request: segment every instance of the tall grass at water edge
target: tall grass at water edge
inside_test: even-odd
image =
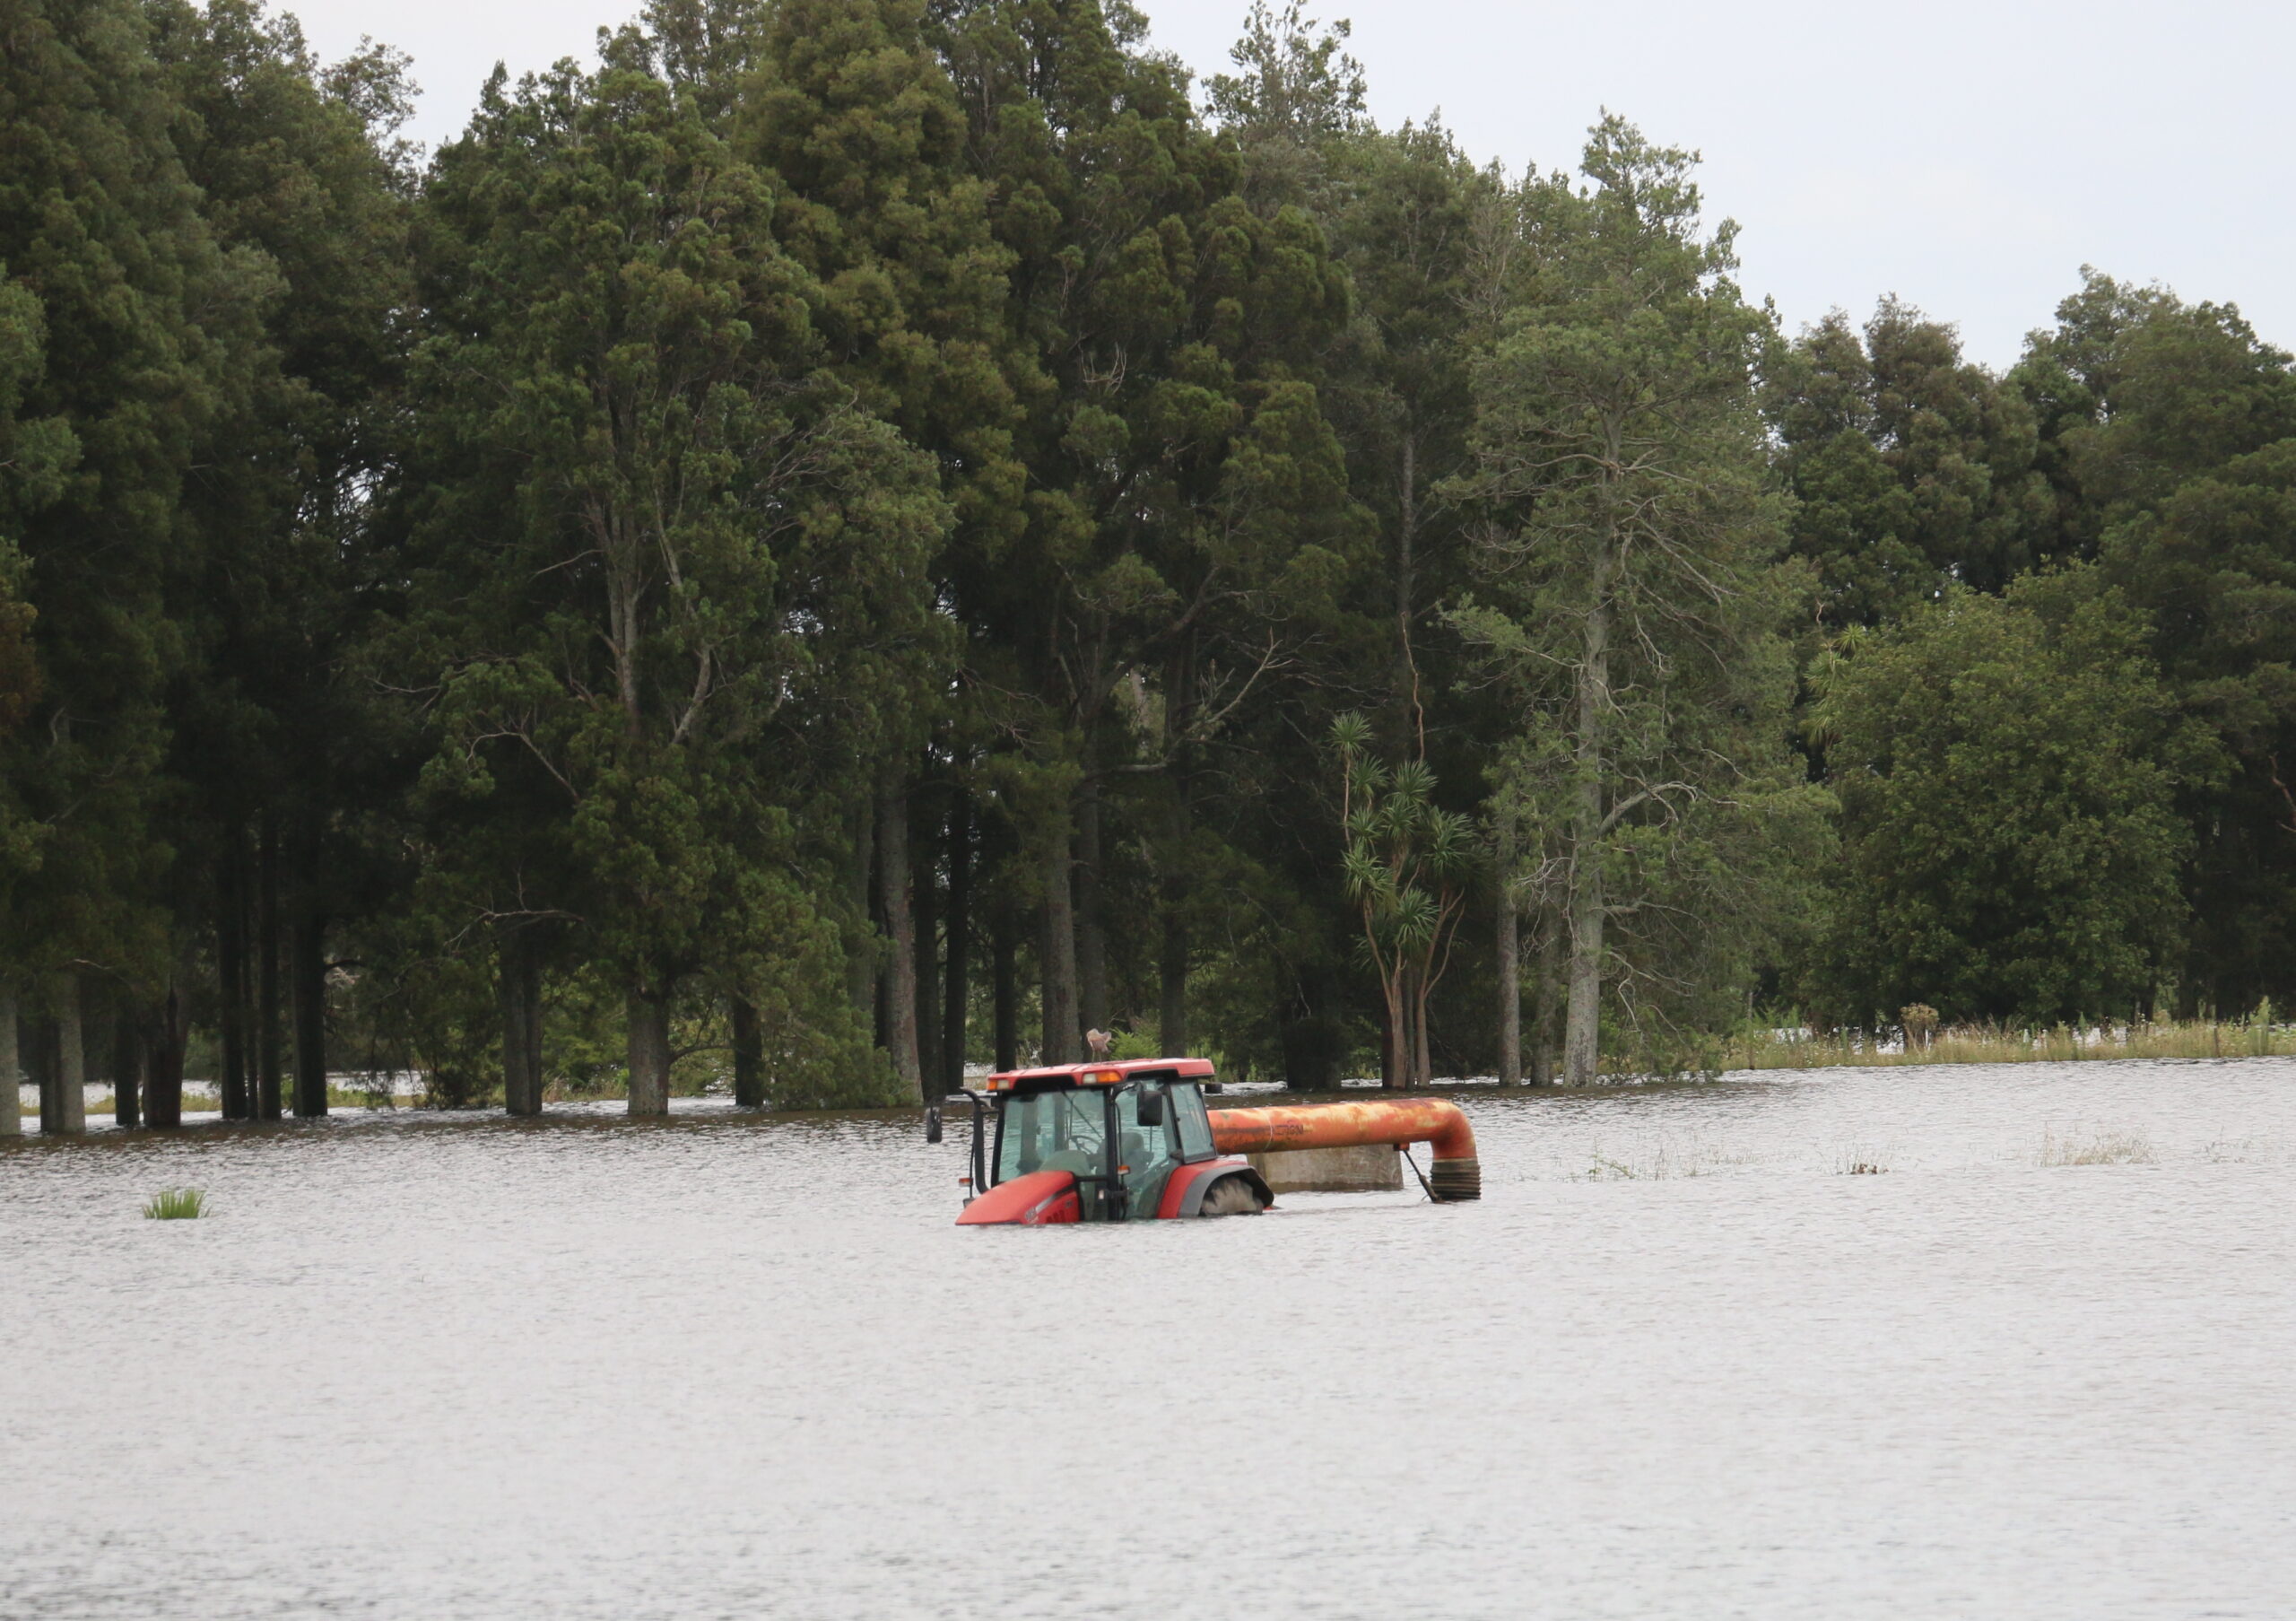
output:
[[[2040,1029],[1987,1024],[1952,1026],[1909,1039],[1904,1028],[1817,1033],[1788,1027],[1749,1030],[1730,1040],[1725,1068],[1751,1070],[1941,1064],[1987,1064],[2138,1059],[2198,1059],[2296,1055],[2296,1024],[2276,1023],[2268,1000],[2247,1018],[2061,1024]]]

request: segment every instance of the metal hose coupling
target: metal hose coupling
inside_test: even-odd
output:
[[[1435,1159],[1428,1179],[1431,1196],[1437,1202],[1460,1202],[1480,1199],[1481,1184],[1479,1158],[1466,1157],[1453,1159]]]

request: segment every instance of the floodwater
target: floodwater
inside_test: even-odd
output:
[[[2296,1616],[2296,1061],[1862,1070],[1562,1098],[1472,1096],[1486,1198],[1443,1208],[1402,1195],[1294,1197],[1261,1218],[1050,1230],[955,1230],[961,1132],[933,1148],[904,1120],[748,1122],[716,1109],[641,1128],[603,1115],[534,1125],[406,1117],[0,1146],[0,1342],[12,1398],[0,1420],[0,1615],[13,1617],[349,1617],[568,1620],[1032,1617],[1981,1618]],[[145,1222],[144,1197],[179,1183],[210,1192],[210,1219]]]

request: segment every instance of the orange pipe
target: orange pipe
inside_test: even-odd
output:
[[[1431,1181],[1437,1197],[1447,1200],[1479,1198],[1480,1181],[1476,1142],[1465,1115],[1456,1104],[1442,1099],[1422,1098],[1333,1104],[1215,1110],[1209,1112],[1214,1144],[1222,1154],[1260,1153],[1425,1141],[1431,1145],[1434,1164]]]

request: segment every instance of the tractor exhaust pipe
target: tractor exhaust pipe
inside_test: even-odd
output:
[[[1480,1171],[1474,1136],[1463,1111],[1448,1100],[1423,1098],[1309,1106],[1213,1110],[1209,1113],[1215,1147],[1222,1154],[1261,1153],[1384,1144],[1430,1143],[1433,1157],[1429,1191],[1439,1203],[1474,1200],[1480,1198]]]

